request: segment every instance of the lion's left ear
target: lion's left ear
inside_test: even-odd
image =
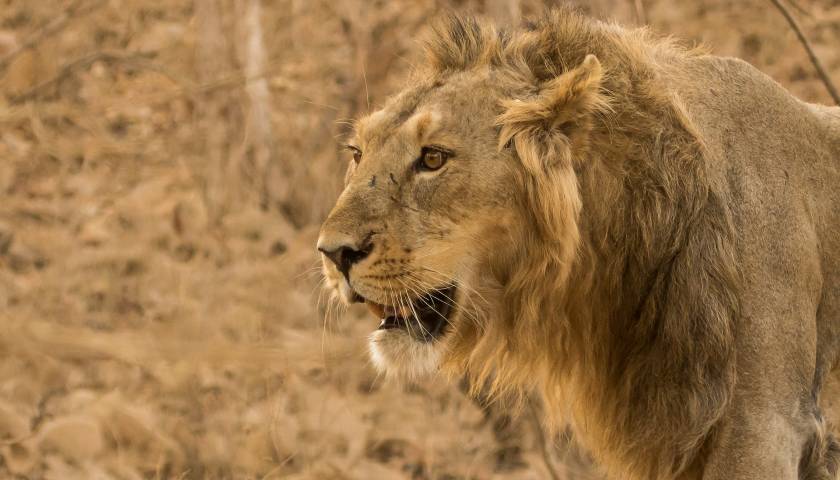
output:
[[[503,101],[504,112],[498,119],[501,129],[498,148],[502,148],[512,141],[523,164],[530,173],[537,174],[558,164],[571,165],[573,153],[585,147],[592,123],[593,114],[608,109],[607,97],[600,91],[603,74],[601,65],[597,58],[590,54],[575,68],[541,84],[537,96],[524,100],[515,99]]]

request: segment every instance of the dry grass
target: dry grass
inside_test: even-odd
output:
[[[320,295],[314,244],[317,227],[339,190],[344,160],[340,145],[348,120],[366,112],[397,88],[415,58],[415,41],[435,11],[446,6],[483,10],[505,22],[535,11],[537,1],[380,1],[375,8],[363,1],[154,0],[62,1],[0,0],[0,356],[0,477],[69,479],[78,478],[420,478],[548,479],[542,439],[529,415],[510,420],[501,409],[485,412],[453,385],[438,380],[416,385],[388,385],[376,377],[365,356],[365,337],[375,322],[358,309],[330,314]],[[768,1],[600,1],[587,3],[593,14],[631,24],[644,17],[660,31],[710,43],[715,52],[744,57],[808,101],[830,100],[797,40]],[[840,7],[827,0],[798,3],[794,10],[829,73],[840,79]],[[560,478],[596,478],[561,440],[549,441],[546,448]]]

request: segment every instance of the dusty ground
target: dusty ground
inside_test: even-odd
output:
[[[98,1],[0,0],[0,457],[0,478],[73,478],[508,479],[550,478],[541,448],[543,437],[529,412],[510,420],[500,410],[487,413],[444,380],[397,386],[378,380],[365,355],[365,337],[376,322],[361,311],[329,312],[321,296],[314,245],[318,224],[338,192],[344,160],[339,146],[348,119],[363,113],[397,88],[415,57],[416,40],[435,11],[446,6],[484,11],[501,19],[510,18],[510,4],[527,14],[539,2],[413,1],[102,0]],[[770,1],[643,1],[640,13],[631,0],[581,3],[595,15],[633,25],[643,16],[657,31],[707,43],[715,53],[744,57],[807,101],[830,101],[802,49]],[[840,82],[840,3],[798,0],[792,8],[836,82]],[[555,439],[549,439],[550,458],[564,478],[595,478]],[[30,38],[36,38],[35,48],[5,60]]]

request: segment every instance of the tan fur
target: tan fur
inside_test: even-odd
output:
[[[685,49],[640,30],[625,30],[561,9],[514,33],[499,33],[485,23],[454,17],[440,24],[428,45],[429,70],[419,73],[415,83],[359,125],[355,142],[364,153],[358,166],[351,165],[346,188],[322,230],[322,240],[372,238],[372,254],[352,269],[348,283],[325,261],[332,287],[394,305],[451,281],[459,285],[458,310],[450,333],[434,344],[417,347],[406,334],[375,332],[371,345],[377,365],[390,374],[415,377],[439,369],[455,376],[469,374],[476,389],[487,387],[498,396],[537,393],[544,399],[550,425],[570,424],[606,471],[618,479],[698,479],[835,478],[840,453],[819,412],[820,387],[837,362],[840,339],[840,117],[839,110],[803,104],[747,64]],[[440,172],[417,173],[410,169],[422,146],[440,144],[457,153]]]

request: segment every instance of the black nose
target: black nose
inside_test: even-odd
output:
[[[333,262],[341,273],[349,280],[349,271],[352,265],[367,257],[372,252],[372,243],[366,242],[359,250],[352,246],[346,245],[338,246],[337,248],[331,249],[319,246],[319,250]]]

